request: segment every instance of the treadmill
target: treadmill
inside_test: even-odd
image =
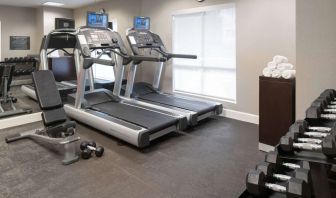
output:
[[[55,51],[60,50],[70,56],[74,55],[65,49],[74,49],[76,45],[76,36],[75,38],[76,30],[74,29],[57,29],[50,32],[47,36],[43,38],[41,46],[40,59],[40,70],[49,70],[48,63],[48,55]],[[60,93],[62,99],[66,98],[68,94],[76,92],[76,84],[70,82],[64,83],[66,82],[56,82],[57,87]],[[26,95],[35,100],[37,100],[37,95],[36,97],[35,89],[33,85],[24,85],[20,88]],[[52,51],[47,51],[50,50]]]
[[[166,134],[185,129],[187,120],[186,117],[168,112],[160,111],[142,106],[132,104],[125,100],[119,97],[122,84],[122,79],[124,72],[124,67],[133,61],[163,61],[164,58],[145,56],[129,56],[120,34],[109,29],[103,28],[82,27],[78,29],[77,38],[77,50],[74,51],[76,66],[79,70],[77,89],[77,93],[68,95],[68,103],[64,107],[68,116],[76,120],[129,143],[137,147],[142,148],[150,145],[150,142]],[[116,70],[115,81],[113,92],[106,89],[100,89],[85,91],[84,83],[88,72],[94,63],[110,66],[114,66]],[[112,60],[104,60],[99,57],[91,57],[91,52],[97,50],[101,51],[101,55],[106,54],[111,54]]]
[[[157,105],[173,109],[179,111],[184,114],[187,113],[188,124],[192,126],[197,124],[199,121],[214,115],[218,115],[222,113],[223,107],[221,103],[213,102],[192,98],[179,96],[162,92],[159,88],[163,69],[165,62],[173,58],[177,58],[196,59],[198,56],[190,55],[174,54],[166,52],[166,49],[159,35],[145,29],[136,29],[134,28],[128,31],[127,39],[131,47],[133,54],[138,56],[143,54],[143,56],[156,54],[159,57],[164,57],[165,61],[159,63],[155,71],[153,83],[151,84],[144,82],[140,82],[134,83],[137,67],[140,62],[134,62],[131,66],[129,70],[126,89],[125,92],[125,97],[130,98],[134,98],[140,101],[153,105]]]

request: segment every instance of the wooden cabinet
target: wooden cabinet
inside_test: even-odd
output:
[[[286,134],[291,124],[295,122],[295,79],[283,79],[271,78],[260,76],[259,81],[259,116],[260,114],[259,123],[259,150],[270,151],[279,141],[281,137]]]

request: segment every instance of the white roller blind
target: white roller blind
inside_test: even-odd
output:
[[[227,100],[236,101],[236,47],[235,14],[235,6],[230,4],[230,6],[222,6],[200,9],[199,8],[194,12],[180,13],[173,15],[173,52],[183,54],[194,54],[198,56],[198,60],[178,59],[173,59],[173,82],[174,92],[192,94],[201,96]]]

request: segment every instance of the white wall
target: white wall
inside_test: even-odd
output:
[[[295,40],[295,1],[291,0],[215,0],[199,3],[193,0],[142,0],[141,15],[151,17],[151,27],[152,31],[157,32],[166,44],[168,50],[171,50],[172,38],[172,12],[179,10],[202,6],[206,6],[234,2],[236,3],[237,25],[237,104],[227,103],[223,102],[225,107],[231,109],[252,114],[259,115],[259,82],[258,77],[266,64],[274,55],[279,54],[287,56],[294,65],[296,61]],[[170,62],[166,67],[163,74],[162,85],[163,90],[170,92],[172,89],[172,68]],[[154,67],[138,67],[139,74],[137,79],[152,82]],[[219,90],[222,85],[218,85]]]
[[[336,28],[335,24],[336,14],[336,0],[297,0],[297,7],[296,11],[297,17],[296,27],[297,41],[297,110],[297,118],[303,118],[305,114],[305,111],[313,100],[325,89],[331,88],[336,89]]]

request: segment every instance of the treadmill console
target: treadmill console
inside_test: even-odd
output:
[[[138,49],[151,49],[158,48],[163,51],[165,51],[165,47],[159,35],[153,33],[149,31],[143,30],[133,30],[127,35],[127,39],[130,45],[132,50],[135,55],[139,55],[140,54],[140,50]]]
[[[82,52],[86,57],[90,57],[91,55],[91,50],[100,49],[108,49],[119,50],[123,54],[127,54],[127,51],[122,39],[119,33],[111,31],[111,30],[103,28],[96,29],[94,28],[82,28],[77,35],[78,41],[79,44]]]

